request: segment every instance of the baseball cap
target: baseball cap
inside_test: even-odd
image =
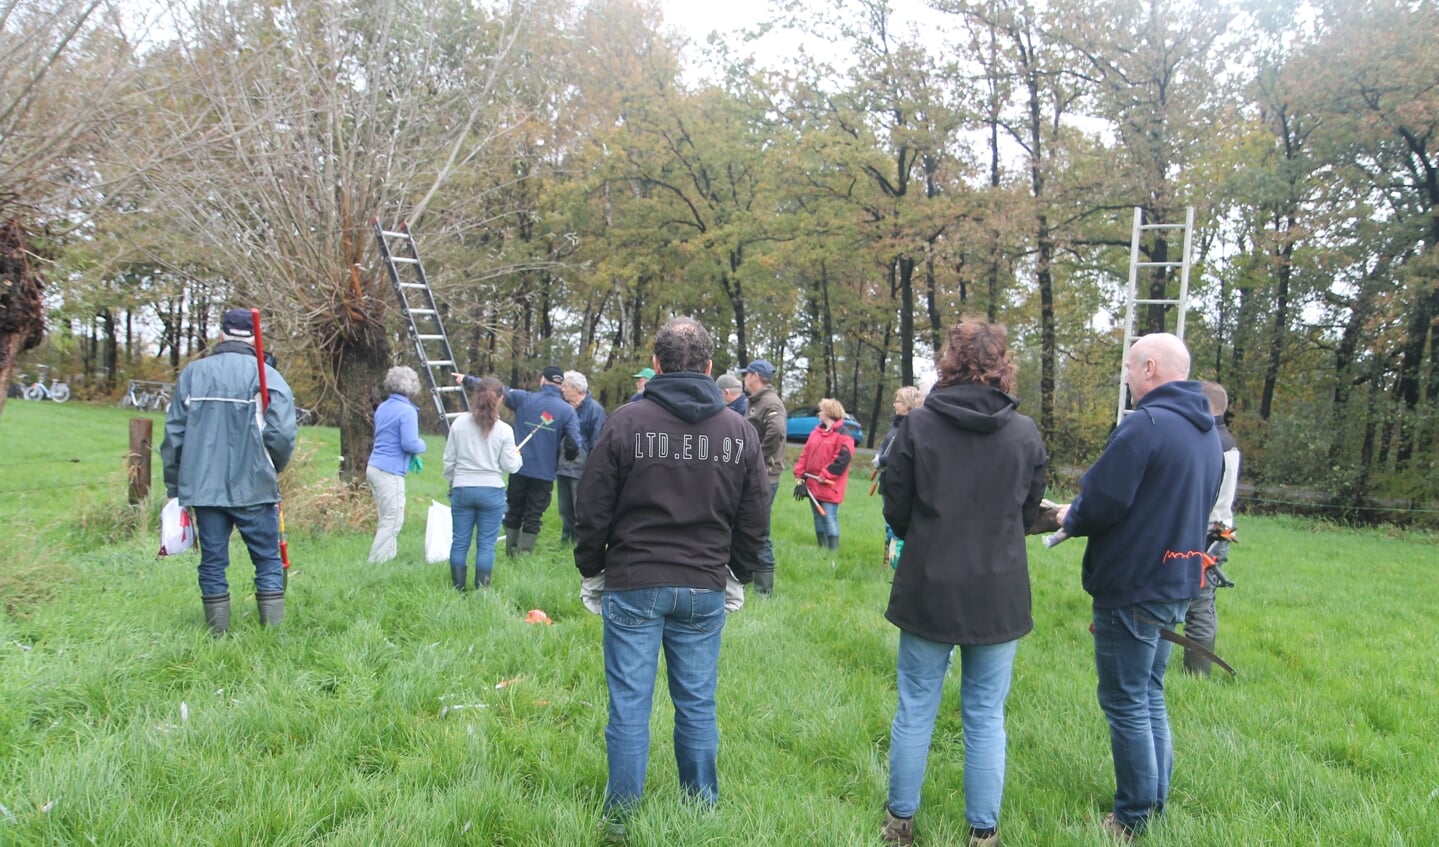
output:
[[[225,312],[222,318],[221,329],[224,334],[235,337],[248,338],[253,336],[254,329],[251,310],[240,308],[233,308]]]
[[[735,376],[728,373],[724,373],[714,379],[718,387],[723,390],[737,390],[741,388],[741,381]]]
[[[644,367],[632,375],[632,378],[642,378],[649,379],[655,377],[655,371],[649,367]]]
[[[563,384],[564,374],[562,369],[556,366],[551,365],[544,368],[542,372],[542,378],[547,382],[555,384]]]
[[[754,373],[765,379],[769,379],[773,377],[775,373],[775,368],[770,362],[761,359],[752,361],[741,373]]]

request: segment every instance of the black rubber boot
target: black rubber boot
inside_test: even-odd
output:
[[[507,557],[512,558],[517,554],[519,542],[519,531],[518,527],[513,528],[509,527],[505,527],[505,535],[506,543],[505,552]]]
[[[491,582],[492,571],[482,571],[476,567],[475,576],[475,590],[488,589]]]
[[[260,625],[267,627],[279,626],[284,620],[284,591],[258,591],[256,596]]]
[[[538,533],[533,533],[521,531],[519,535],[518,549],[520,554],[529,554],[534,552],[538,538]]]
[[[457,566],[451,565],[452,584],[455,589],[460,592],[465,592],[467,583],[467,565],[461,565]]]
[[[218,636],[226,634],[230,626],[231,616],[230,595],[227,593],[222,595],[202,596],[205,621],[212,634]]]
[[[838,550],[839,542],[839,537],[837,536],[831,535],[826,537],[826,546],[831,550]]]
[[[823,549],[828,549],[827,536],[816,531],[816,537],[818,546]]]
[[[1204,676],[1210,675],[1213,660],[1194,651],[1184,651],[1183,666],[1185,672],[1193,675]],[[1195,641],[1213,652],[1215,645],[1214,640],[1205,640],[1195,639]]]
[[[753,575],[753,585],[757,594],[764,596],[768,596],[772,595],[774,588],[774,569],[755,571]]]

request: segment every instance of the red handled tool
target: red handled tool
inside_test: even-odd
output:
[[[257,359],[262,412],[267,411],[269,402],[267,387],[266,366],[264,355],[260,313],[259,309],[251,308],[251,313],[254,335],[254,343]],[[283,567],[287,572],[290,567],[282,501],[277,504],[279,535],[279,551]]]

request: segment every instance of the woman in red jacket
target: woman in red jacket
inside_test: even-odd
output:
[[[820,424],[810,434],[794,468],[795,477],[799,483],[795,494],[809,499],[814,518],[816,536],[820,547],[837,550],[839,538],[838,510],[844,496],[855,445],[853,439],[844,429],[845,412],[841,402],[827,397],[819,403]],[[799,486],[808,490],[806,496]]]

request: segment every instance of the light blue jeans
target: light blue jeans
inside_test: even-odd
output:
[[[1151,814],[1162,814],[1170,783],[1173,755],[1163,683],[1171,643],[1158,636],[1161,627],[1172,629],[1184,619],[1189,601],[1150,601],[1116,609],[1093,609],[1093,617],[1098,699],[1110,727],[1111,745],[1116,781],[1114,812],[1117,821],[1137,831],[1144,831]]]
[[[815,510],[812,502],[810,511],[813,516],[816,536],[824,536],[839,537],[838,513],[840,504],[820,501],[823,512]]]
[[[997,827],[1003,792],[1006,757],[1004,712],[1018,640],[998,644],[958,646],[961,659],[961,708],[964,749],[964,790],[966,819],[971,827],[982,829]],[[888,811],[899,817],[912,817],[918,807],[934,725],[941,702],[944,681],[955,646],[931,641],[901,630],[898,657],[898,709],[892,725]]]
[[[471,539],[476,536],[474,561],[476,584],[488,584],[493,569],[499,528],[506,511],[506,493],[503,487],[462,486],[451,489],[450,496],[452,520],[452,544],[449,558],[452,567],[464,567]]]
[[[675,710],[673,741],[680,786],[707,804],[718,800],[716,696],[721,635],[725,622],[724,591],[661,586],[656,588],[604,592],[602,603],[604,622],[603,648],[610,701],[606,737],[609,774],[605,800],[606,809],[624,811],[638,804],[643,794],[650,743],[650,717],[661,646],[665,654],[669,693]]]

